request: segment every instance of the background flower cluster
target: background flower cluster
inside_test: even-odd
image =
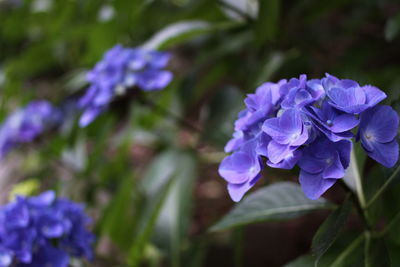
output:
[[[28,197],[17,196],[15,201],[1,207],[0,212],[0,266],[4,267],[13,266],[44,266],[65,267],[69,265],[70,261],[70,257],[84,257],[90,260],[93,256],[91,244],[94,242],[94,236],[88,231],[87,227],[91,223],[91,219],[85,214],[83,206],[72,202],[64,198],[56,198],[54,191],[47,191],[38,196]]]

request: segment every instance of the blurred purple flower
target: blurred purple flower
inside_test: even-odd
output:
[[[56,108],[46,101],[32,101],[25,107],[16,111],[9,116],[1,126],[0,131],[0,158],[2,158],[13,148],[19,144],[32,142],[36,138],[47,130],[53,128],[61,122],[62,115],[60,110]]]
[[[116,96],[124,94],[128,89],[136,86],[145,91],[151,91],[160,90],[166,87],[172,81],[172,72],[163,70],[167,65],[170,58],[170,54],[165,52],[151,51],[138,48],[125,48],[120,45],[116,45],[104,54],[103,58],[87,75],[87,79],[90,85],[86,92],[79,101],[79,106],[84,110],[79,122],[80,126],[84,127],[91,123],[94,119],[106,109],[110,103]]]
[[[70,257],[84,257],[88,259],[92,259],[92,250],[91,245],[94,241],[94,237],[86,228],[91,221],[84,213],[83,206],[62,198],[57,199],[53,191],[48,191],[36,197],[26,197],[18,196],[15,201],[0,208],[0,266],[49,266],[64,267],[68,266]]]

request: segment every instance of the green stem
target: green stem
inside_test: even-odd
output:
[[[358,199],[361,206],[364,210],[366,207],[366,201],[363,190],[362,184],[361,177],[358,166],[357,161],[354,150],[354,148],[351,153],[351,161],[350,168],[354,169],[352,170],[355,177],[354,176],[356,186],[356,190]]]
[[[367,208],[375,202],[380,196],[388,187],[391,183],[396,177],[397,175],[400,171],[400,165],[394,172],[386,181],[383,185],[374,195],[369,201],[366,205],[365,207]]]

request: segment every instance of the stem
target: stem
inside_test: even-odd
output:
[[[251,17],[247,14],[235,6],[229,3],[222,0],[219,0],[218,3],[222,6],[234,12],[244,19],[245,20],[249,22],[253,22],[253,18]]]
[[[354,150],[354,148],[351,152],[351,162],[350,167],[351,169],[352,167],[356,185],[357,196],[361,207],[364,209],[366,208],[366,201],[363,190],[362,184],[361,177],[358,166],[357,161]]]
[[[366,211],[362,206],[357,196],[349,187],[344,181],[340,180],[340,183],[345,190],[345,191],[349,192],[353,200],[353,202],[355,205],[357,212],[365,227],[369,232],[372,228],[370,224],[369,223]]]
[[[374,195],[366,205],[365,207],[367,208],[368,207],[374,203],[387,188],[390,184],[396,177],[397,175],[400,171],[400,165],[394,172],[386,181],[382,186]]]

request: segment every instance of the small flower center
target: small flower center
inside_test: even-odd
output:
[[[329,127],[333,126],[333,124],[332,120],[327,120],[326,123]]]
[[[333,161],[332,158],[329,158],[325,160],[326,164],[328,165],[332,164]]]
[[[372,140],[373,139],[373,135],[369,132],[366,132],[364,135],[364,137],[368,140]]]

